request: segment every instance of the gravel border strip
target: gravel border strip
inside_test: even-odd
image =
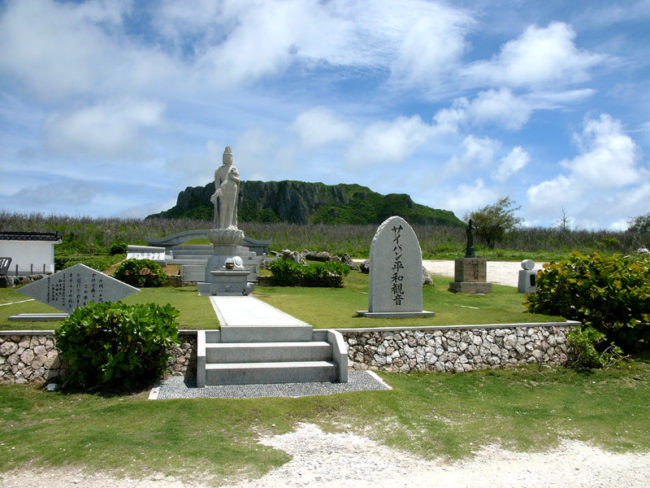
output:
[[[229,385],[207,386],[203,388],[196,388],[195,379],[176,376],[170,377],[155,385],[149,396],[150,400],[186,399],[197,398],[249,398],[272,397],[296,397],[334,394],[358,391],[391,390],[392,388],[382,380],[379,376],[368,371],[357,371],[349,370],[348,383],[332,383],[328,382],[306,383],[269,384],[251,385]]]

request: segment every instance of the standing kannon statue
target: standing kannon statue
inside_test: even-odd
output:
[[[227,146],[223,154],[223,164],[215,172],[214,178],[215,192],[211,197],[211,201],[214,205],[214,221],[215,228],[220,229],[237,228],[237,207],[238,191],[240,179],[238,169],[232,165],[233,159],[231,148]]]

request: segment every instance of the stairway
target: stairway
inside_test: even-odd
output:
[[[347,349],[340,333],[332,330],[313,330],[311,326],[253,297],[236,297],[214,296],[210,298],[221,325],[221,330],[208,330],[198,331],[197,358],[197,386],[247,384],[325,382],[347,382]]]

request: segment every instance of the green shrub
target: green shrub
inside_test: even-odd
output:
[[[343,287],[343,279],[350,271],[349,266],[337,261],[327,261],[325,262],[317,262],[311,263],[304,267],[303,274],[302,285],[309,287]]]
[[[611,343],[605,347],[603,347],[606,342],[606,335],[591,327],[582,328],[576,327],[570,331],[567,337],[570,347],[570,364],[574,369],[583,370],[588,370],[594,368],[605,368],[614,365],[622,358],[623,352],[619,347]]]
[[[126,283],[136,287],[155,287],[164,286],[167,282],[167,277],[161,265],[155,261],[143,259],[130,259],[122,262],[115,272],[113,276],[118,279]]]
[[[346,265],[338,261],[318,262],[311,263],[305,266],[291,260],[278,259],[269,264],[269,269],[273,274],[271,278],[271,285],[276,286],[296,286],[319,287],[343,287],[343,278],[350,272],[350,268]]]
[[[112,256],[113,255],[122,254],[126,254],[128,249],[128,245],[124,242],[118,242],[113,244],[112,244],[109,250],[109,254]]]
[[[271,285],[276,286],[300,286],[302,282],[303,271],[302,270],[303,266],[295,261],[282,259],[276,259],[269,264],[268,268],[273,274],[271,278]]]
[[[650,259],[643,256],[601,256],[598,252],[589,257],[574,251],[569,260],[547,265],[537,275],[537,292],[526,296],[526,305],[531,312],[560,315],[568,319],[581,321],[584,328],[592,328],[606,336],[606,342],[618,344],[626,353],[648,349],[650,342]]]
[[[163,373],[170,356],[169,350],[177,341],[178,329],[175,319],[179,313],[170,305],[161,306],[152,304],[127,305],[122,302],[91,303],[74,311],[55,332],[56,343],[67,372],[65,377],[66,385],[89,390],[132,389],[148,385]]]

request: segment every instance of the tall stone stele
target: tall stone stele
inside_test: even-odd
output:
[[[249,270],[243,266],[242,256],[247,256],[252,253],[248,248],[239,245],[244,238],[244,232],[237,227],[237,207],[240,178],[238,170],[233,164],[233,157],[231,149],[228,145],[223,152],[223,165],[217,168],[214,174],[215,193],[210,198],[214,206],[213,229],[208,230],[208,238],[211,242],[213,247],[213,255],[208,259],[205,275],[205,282],[198,284],[199,295],[248,295],[252,290],[254,285],[247,280]]]
[[[422,260],[421,249],[416,234],[408,223],[402,217],[394,216],[381,223],[372,241],[370,251],[369,292],[369,306],[368,311],[358,311],[360,315],[372,318],[403,318],[433,316],[433,312],[423,311],[422,280]]]
[[[476,257],[474,246],[473,223],[471,218],[468,223],[467,231],[467,246],[464,258],[459,258],[455,259],[455,267],[454,282],[450,282],[449,290],[455,292],[461,292],[475,294],[490,293],[492,290],[491,283],[486,282],[486,267],[487,258]]]

